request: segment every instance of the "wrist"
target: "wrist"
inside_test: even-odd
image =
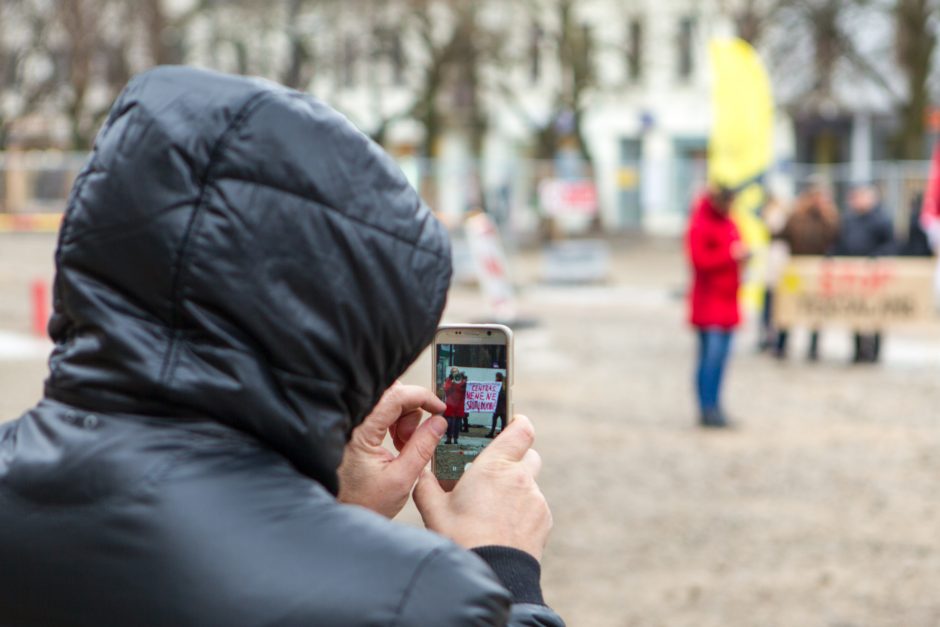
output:
[[[512,595],[514,603],[525,603],[541,605],[545,605],[540,584],[541,567],[537,559],[527,552],[506,546],[488,545],[471,549],[488,564],[502,584]]]

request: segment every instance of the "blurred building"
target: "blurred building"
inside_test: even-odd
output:
[[[574,25],[591,41],[592,85],[585,91],[582,136],[593,161],[591,172],[597,181],[602,223],[608,230],[637,229],[675,233],[683,223],[694,190],[705,184],[707,147],[711,115],[707,42],[714,36],[732,34],[733,25],[721,3],[713,0],[587,0],[572,4]],[[462,95],[459,86],[446,97],[447,127],[433,153],[440,207],[454,214],[467,208],[467,199],[493,188],[511,188],[521,180],[531,181],[527,188],[508,191],[513,203],[532,204],[534,180],[542,174],[565,176],[563,158],[545,164],[533,160],[533,138],[545,125],[570,125],[569,113],[557,106],[567,78],[559,64],[557,3],[544,2],[537,14],[522,3],[481,3],[480,21],[511,24],[501,61],[487,61],[487,88],[481,96],[490,112],[481,166],[483,192],[467,188],[474,180],[465,174],[477,165],[460,114]],[[312,82],[312,92],[341,108],[366,130],[382,127],[385,144],[408,163],[421,141],[423,129],[412,118],[395,116],[415,102],[413,69],[404,67],[402,57],[419,58],[424,48],[409,39],[414,35],[403,30],[378,50],[363,50],[357,33],[365,27],[362,13],[353,4],[340,14],[323,45],[341,58],[331,72],[320,72]],[[782,152],[789,158],[792,134],[784,120],[780,132]]]
[[[539,183],[546,179],[583,179],[596,181],[600,224],[607,230],[640,230],[673,234],[681,229],[693,194],[705,183],[711,111],[708,41],[741,32],[741,8],[774,5],[750,0],[531,0],[523,1],[389,0],[237,0],[205,3],[198,0],[143,0],[139,3],[83,2],[86,32],[76,31],[55,4],[34,0],[4,6],[0,59],[20,59],[6,66],[0,106],[9,148],[74,147],[91,139],[110,101],[130,75],[158,62],[184,63],[270,78],[313,94],[337,108],[389,150],[433,207],[454,216],[484,204],[500,219],[527,231],[535,228],[540,209]],[[889,139],[896,130],[896,104],[886,89],[837,66],[831,85],[821,91],[808,68],[814,63],[812,41],[795,35],[795,25],[768,19],[760,50],[770,66],[778,111],[772,184],[788,194],[817,169],[841,186],[878,177],[873,161],[886,158]],[[864,35],[864,54],[892,81],[892,56],[877,53],[894,35],[884,13],[858,6],[851,29]],[[906,194],[900,170],[891,175],[898,200]]]

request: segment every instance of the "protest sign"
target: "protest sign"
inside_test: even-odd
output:
[[[502,382],[496,381],[481,382],[473,381],[467,382],[464,406],[464,412],[492,413],[496,411],[497,402]]]
[[[799,257],[793,259],[784,273],[776,292],[774,304],[774,319],[776,324],[783,328],[795,325],[818,326],[829,324],[842,324],[860,330],[872,330],[936,320],[932,287],[934,268],[931,259],[879,258],[841,258]]]

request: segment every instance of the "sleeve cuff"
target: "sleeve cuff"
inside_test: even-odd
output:
[[[545,605],[542,594],[540,583],[541,568],[539,563],[532,555],[520,550],[503,546],[482,546],[471,550],[485,561],[495,573],[502,584],[511,593],[514,603],[524,603],[540,605]]]

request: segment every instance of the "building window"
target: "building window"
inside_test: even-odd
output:
[[[644,38],[643,21],[639,18],[632,18],[628,25],[627,58],[627,74],[629,79],[633,81],[639,80],[642,75]]]
[[[695,18],[686,16],[680,19],[677,45],[678,59],[677,73],[680,79],[687,80],[692,77],[694,69],[693,43],[695,32]]]
[[[529,52],[529,60],[530,64],[529,71],[531,83],[536,84],[540,81],[542,71],[541,48],[544,32],[538,22],[534,22],[530,29]]]

